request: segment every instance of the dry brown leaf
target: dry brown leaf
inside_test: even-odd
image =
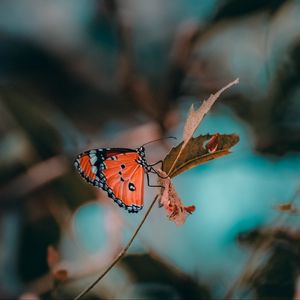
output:
[[[228,154],[230,153],[229,149],[235,145],[239,140],[239,136],[235,134],[222,135],[217,133],[213,135],[209,134],[205,135],[201,135],[195,138],[191,138],[186,147],[181,151],[183,142],[171,149],[167,156],[165,158],[163,162],[163,171],[167,173],[170,177],[174,177],[183,172],[191,168],[208,161]],[[174,160],[177,162],[174,165]],[[180,156],[178,155],[181,150]]]
[[[166,211],[168,217],[171,221],[175,222],[176,225],[180,225],[184,224],[185,220],[186,220],[187,216],[195,211],[195,205],[189,206],[184,206],[181,200],[176,191],[174,186],[171,181],[170,177],[168,177],[166,173],[161,170],[157,170],[161,177],[166,177],[168,178],[160,178],[160,183],[163,187],[161,190],[161,195],[160,202]]]
[[[193,104],[191,107],[183,129],[183,147],[185,146],[192,137],[204,117],[208,112],[221,94],[224,91],[233,85],[240,83],[238,77],[237,79],[233,81],[224,87],[214,94],[211,94],[209,98],[206,100],[204,100],[200,107],[196,110],[195,110]]]
[[[214,94],[211,94],[209,98],[206,100],[204,100],[199,108],[195,110],[193,104],[191,107],[183,129],[183,142],[181,148],[178,152],[177,157],[174,158],[173,163],[170,168],[168,172],[172,172],[175,164],[176,164],[177,160],[193,135],[200,124],[204,117],[208,112],[221,94],[224,91],[233,85],[240,83],[238,77],[237,79],[231,82],[227,85]]]
[[[296,207],[290,202],[286,203],[284,203],[280,204],[275,207],[276,209],[283,212],[294,213],[298,213],[299,211],[300,210]]]
[[[199,109],[195,110],[193,105],[192,105],[184,127],[183,140],[179,145],[172,149],[163,161],[163,170],[157,170],[160,176],[159,181],[162,186],[160,202],[165,209],[170,220],[174,221],[177,225],[181,225],[185,222],[187,215],[195,211],[195,206],[183,206],[181,201],[170,178],[175,176],[195,166],[212,159],[225,155],[229,153],[229,149],[239,141],[239,136],[234,134],[228,135],[221,135],[219,134],[198,136],[197,138],[193,138],[194,133],[200,124],[205,115],[210,109],[222,92],[231,86],[238,83],[238,78],[204,101]]]

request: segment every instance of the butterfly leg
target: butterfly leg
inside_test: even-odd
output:
[[[163,162],[164,161],[160,160],[159,161],[153,164],[152,164],[148,166],[152,166],[152,167],[160,163],[161,163],[161,167],[163,170]]]
[[[151,185],[150,182],[150,178],[148,173],[146,173],[147,179],[147,183],[149,187],[159,187],[163,189],[165,189],[165,187],[161,185]],[[158,206],[161,207],[163,206],[160,201],[159,199],[158,204]],[[157,174],[158,176],[160,175],[158,174]]]
[[[153,170],[150,172],[157,174],[158,176],[159,177],[163,179],[165,179],[169,177],[170,176],[165,176],[165,177],[160,175],[154,168],[150,168]],[[163,171],[163,161],[161,160],[157,162],[148,166],[152,167],[160,163],[161,163],[161,168]]]
[[[148,173],[146,173],[147,179],[147,185],[150,187],[157,187],[164,188],[164,186],[160,185],[151,185],[150,182],[150,178]]]

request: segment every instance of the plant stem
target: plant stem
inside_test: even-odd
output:
[[[143,218],[137,227],[131,238],[127,244],[118,255],[106,269],[100,276],[79,294],[74,298],[74,300],[78,300],[80,299],[87,293],[105,276],[120,260],[126,253],[129,248],[140,230],[145,221],[154,205],[158,198],[157,194],[154,199],[145,214]]]
[[[173,165],[172,163],[171,167],[168,172],[167,174],[169,177],[172,172],[174,168],[176,163],[187,143],[184,143],[184,141],[174,161],[173,160]]]

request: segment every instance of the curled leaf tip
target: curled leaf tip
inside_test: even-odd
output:
[[[190,214],[191,214],[196,210],[196,206],[192,205],[190,206],[188,206],[184,207],[185,211]]]
[[[215,134],[214,134],[206,144],[205,147],[209,153],[212,153],[218,150],[219,142],[218,144],[219,137],[220,139],[220,135],[221,134],[217,133]]]

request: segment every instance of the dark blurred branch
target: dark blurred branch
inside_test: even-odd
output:
[[[159,116],[159,120],[167,127],[165,123],[165,118],[170,109],[174,109],[174,107],[177,102],[179,96],[183,93],[182,88],[182,84],[185,78],[190,61],[191,57],[191,53],[193,49],[194,43],[200,31],[199,24],[190,22],[180,26],[175,35],[173,43],[171,47],[169,58],[169,63],[164,85],[163,84],[162,96],[162,105]]]
[[[56,156],[49,159],[39,163],[30,168],[24,173],[20,175],[0,190],[0,206],[4,206],[9,204],[18,198],[26,196],[37,189],[62,176],[66,173],[69,168],[68,162],[66,158],[62,156]]]
[[[298,120],[298,115],[296,103],[297,100],[294,96],[299,88],[300,78],[300,39],[297,39],[290,47],[278,67],[271,83],[270,91],[262,106],[255,110],[260,113],[256,115],[256,120],[260,122],[253,122],[256,132],[258,141],[256,149],[264,153],[274,153],[278,155],[282,155],[289,151],[300,151],[300,142],[299,144],[300,134]],[[262,132],[261,128],[265,128]]]
[[[228,289],[223,298],[225,300],[231,299],[235,299],[234,296],[235,292],[242,286],[250,282],[257,277],[257,275],[262,259],[266,258],[267,250],[270,250],[274,242],[281,234],[281,229],[286,221],[288,214],[282,212],[273,222],[274,225],[267,228],[257,230],[253,230],[247,237],[247,241],[250,240],[251,244],[255,246],[249,258],[245,264],[244,268],[240,274]],[[300,188],[298,188],[288,203],[293,204],[299,196],[300,192]]]
[[[226,19],[230,19],[240,17],[244,17],[251,14],[258,13],[262,11],[266,11],[271,15],[275,14],[280,7],[288,1],[284,0],[246,0],[242,1],[236,0],[229,0],[225,1],[220,1],[221,3],[212,19],[212,22],[217,22]]]
[[[179,28],[174,37],[174,41],[168,54],[169,62],[168,60],[167,70],[163,70],[163,66],[159,66],[161,74],[165,73],[162,77],[162,83],[152,85],[149,79],[142,76],[137,69],[134,59],[132,32],[130,25],[126,23],[119,10],[117,1],[104,1],[103,4],[109,12],[118,30],[120,45],[120,65],[119,69],[120,81],[125,96],[138,105],[148,116],[159,124],[161,131],[161,135],[164,135],[166,130],[168,130],[168,125],[166,119],[168,113],[174,106],[181,91],[181,85],[185,75],[193,44],[198,33],[199,28],[198,24],[192,23],[185,24]]]

